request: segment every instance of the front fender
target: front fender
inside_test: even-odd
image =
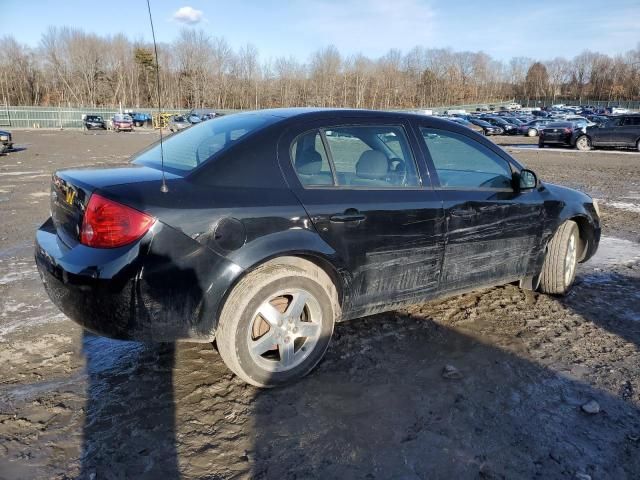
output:
[[[579,226],[581,238],[585,243],[580,260],[582,262],[586,261],[596,253],[600,239],[601,233],[600,219],[594,207],[592,198],[581,192],[565,187],[545,183],[543,187],[546,191],[545,208],[548,221],[543,234],[542,244],[546,246],[560,226],[565,222],[569,220],[575,221]]]

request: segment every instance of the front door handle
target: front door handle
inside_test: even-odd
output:
[[[354,209],[348,209],[342,214],[334,215],[330,217],[330,221],[339,223],[354,222],[359,222],[365,220],[366,216],[358,211]]]

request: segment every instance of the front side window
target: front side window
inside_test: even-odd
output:
[[[512,174],[508,162],[480,143],[468,137],[453,132],[428,128],[420,128],[421,132],[439,178],[441,187],[455,189],[507,189],[512,190]]]

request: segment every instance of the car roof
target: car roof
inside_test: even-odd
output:
[[[451,125],[457,126],[463,132],[467,128],[449,120],[417,113],[401,111],[391,111],[339,108],[293,107],[291,108],[280,108],[249,111],[234,114],[237,115],[267,115],[279,118],[283,120],[275,123],[280,124],[295,124],[301,121],[328,120],[334,121],[336,118],[355,119],[387,119],[391,121],[416,120],[423,122],[427,122],[433,127],[439,127],[451,129]]]

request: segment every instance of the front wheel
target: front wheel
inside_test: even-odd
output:
[[[576,141],[576,148],[581,151],[589,151],[591,148],[591,143],[589,139],[586,135],[581,135]]]
[[[640,140],[638,140],[636,144],[636,148],[638,152],[639,151],[640,153]]]
[[[537,130],[532,128],[527,131],[527,135],[530,137],[534,137],[538,135],[538,134]]]
[[[324,356],[332,335],[335,320],[340,310],[336,288],[328,275],[318,266],[300,258],[286,257],[271,261],[246,275],[233,289],[222,310],[216,335],[216,341],[219,352],[226,365],[243,380],[258,387],[272,387],[292,382],[308,374]]]
[[[550,294],[563,295],[568,292],[575,278],[575,274],[580,244],[579,230],[577,224],[573,221],[567,221],[558,228],[548,245],[540,277],[540,290],[545,293]]]

